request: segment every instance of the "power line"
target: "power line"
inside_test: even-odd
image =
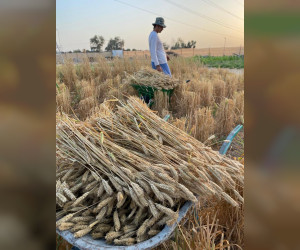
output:
[[[208,0],[202,0],[202,1],[211,6],[219,9],[222,10],[222,11],[227,13],[231,15],[232,16],[233,16],[241,20],[245,20],[241,18],[233,13],[232,13],[220,6],[213,2],[214,1]]]
[[[237,27],[230,26],[210,17],[195,11],[185,7],[185,6],[175,3],[169,0],[163,0],[181,9],[183,9],[187,11],[188,12],[203,18],[222,26],[233,30],[238,32],[242,33],[244,33],[236,29]]]
[[[201,28],[197,26],[188,24],[174,19],[169,17],[164,16],[166,20],[167,19],[168,19],[174,22],[180,23],[181,24],[186,25],[193,28],[202,30],[207,32],[212,33],[219,35],[221,35],[223,37],[225,36],[237,38],[237,37],[231,35],[227,35],[212,31]],[[129,6],[133,8],[138,9],[145,12],[159,16],[163,16],[159,14],[142,8],[123,2],[119,0],[113,0],[115,1],[125,5]]]

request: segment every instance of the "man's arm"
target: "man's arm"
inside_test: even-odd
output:
[[[157,36],[151,36],[149,43],[150,49],[149,47],[150,51],[151,58],[155,65],[156,69],[157,70],[162,72],[162,69],[160,65],[159,64],[156,52],[157,46]]]

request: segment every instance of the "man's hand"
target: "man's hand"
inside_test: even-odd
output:
[[[162,72],[163,72],[163,71],[160,65],[157,65],[156,68],[157,71]]]
[[[167,61],[171,60],[170,59],[168,55],[167,56]]]

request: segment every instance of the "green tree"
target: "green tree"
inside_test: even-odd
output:
[[[104,40],[103,36],[99,36],[95,35],[94,37],[90,38],[90,43],[91,51],[95,51],[100,52],[102,47],[103,47],[104,43],[105,40]]]
[[[82,51],[79,49],[75,49],[77,50],[73,50],[73,53],[80,53]]]
[[[178,38],[177,44],[178,42],[180,44],[180,48],[185,48],[186,46],[182,38]]]
[[[187,42],[187,43],[184,42],[182,38],[178,38],[174,45],[170,48],[173,49],[189,48],[195,48],[196,44],[196,41],[192,40]]]
[[[184,44],[185,45],[183,40],[180,38],[178,38],[174,45],[170,48],[173,49],[177,49],[184,48]]]
[[[165,43],[163,43],[163,46],[165,50],[168,50],[169,49],[169,45]]]
[[[189,40],[186,46],[186,48],[195,48],[196,44],[196,41],[192,40],[190,42]]]
[[[112,38],[110,39],[106,48],[104,49],[107,51],[115,50],[119,50],[123,49],[124,45],[124,40],[123,40],[119,37],[115,37],[114,39]]]

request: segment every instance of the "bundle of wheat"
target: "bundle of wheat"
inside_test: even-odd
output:
[[[57,83],[56,92],[56,105],[57,109],[65,113],[69,113],[71,109],[71,97],[69,89],[64,83]]]
[[[216,115],[215,121],[217,126],[216,129],[217,133],[221,135],[222,134],[226,134],[230,133],[230,132],[234,126],[235,122],[235,104],[233,100],[225,98],[226,99],[223,99],[219,106],[217,110]]]
[[[170,97],[167,92],[157,91],[155,91],[154,94],[154,101],[153,110],[158,111],[158,113],[160,117],[164,117],[164,113],[169,110],[170,98]]]
[[[136,72],[132,75],[127,74],[127,76],[124,80],[123,79],[124,83],[128,83],[136,85],[150,86],[155,88],[159,90],[163,89],[168,90],[173,89],[181,82],[178,80],[173,78],[168,75],[159,72],[159,71],[148,68],[142,68],[142,69]]]
[[[234,94],[235,112],[235,121],[238,123],[244,123],[244,91],[239,91]]]
[[[211,109],[206,107],[203,107],[203,108],[196,110],[193,117],[190,117],[189,120],[190,121],[194,122],[195,126],[195,128],[192,134],[194,137],[202,142],[206,141],[212,134],[213,136],[215,125],[215,121],[213,117]]]
[[[217,80],[219,79],[212,81],[213,89],[213,94],[215,103],[220,104],[220,103],[225,96],[225,92],[226,84],[223,80]]]
[[[79,79],[84,80],[92,81],[90,80],[92,80],[94,76],[93,75],[93,71],[90,62],[89,57],[85,54],[82,58],[82,62],[80,66],[81,67],[76,67],[76,73]]]
[[[105,57],[104,57],[100,55],[98,57],[97,55],[95,59],[97,63],[93,64],[94,72],[94,77],[99,79],[97,80],[100,82],[106,81],[104,80],[112,78],[112,75],[111,66]]]
[[[76,74],[76,70],[72,60],[70,59],[66,59],[64,64],[63,65],[60,69],[59,71],[61,76],[61,79],[70,90],[71,91],[73,90],[75,83],[78,78]]]
[[[171,121],[172,125],[182,130],[183,131],[187,132],[186,127],[187,122],[187,118],[185,117],[181,117],[180,119],[176,118]]]
[[[115,111],[103,105],[101,113],[84,122],[77,121],[64,115],[58,115],[57,136],[57,185],[56,190],[57,218],[57,227],[61,230],[70,230],[75,233],[75,237],[80,237],[89,233],[95,238],[105,237],[107,242],[122,245],[129,245],[146,240],[159,232],[165,224],[173,224],[177,219],[179,209],[186,200],[197,202],[196,196],[206,200],[213,197],[225,200],[233,206],[237,206],[244,201],[238,191],[243,184],[243,165],[238,162],[222,156],[184,132],[168,123],[159,117],[137,98],[129,97],[126,105],[120,102]]]

